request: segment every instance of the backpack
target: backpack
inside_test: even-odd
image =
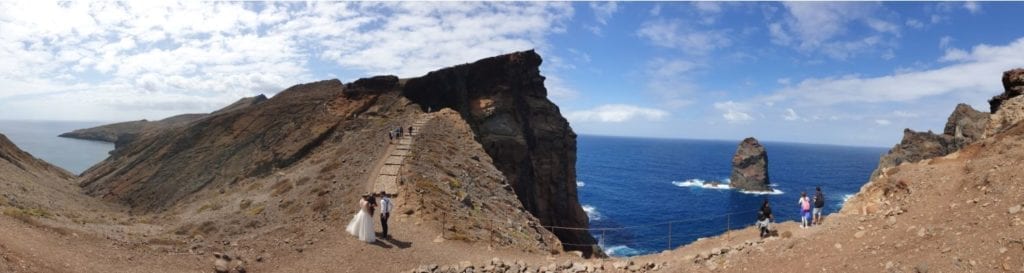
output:
[[[815,198],[814,205],[816,208],[820,208],[824,207],[825,203],[823,194],[820,193],[822,192],[817,192]]]

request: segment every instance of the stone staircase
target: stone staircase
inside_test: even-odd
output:
[[[390,152],[385,159],[384,164],[377,173],[377,176],[373,184],[373,192],[377,193],[384,191],[390,194],[398,194],[401,170],[404,165],[405,159],[410,156],[415,137],[419,136],[422,127],[430,120],[434,117],[432,114],[424,113],[413,122],[413,134],[408,134],[407,129],[403,136],[393,143],[394,147]]]

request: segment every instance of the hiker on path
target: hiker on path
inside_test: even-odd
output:
[[[760,233],[760,237],[763,238],[770,236],[770,224],[773,219],[771,210],[768,199],[766,198],[758,212],[758,217],[756,225],[759,229]]]
[[[801,211],[800,216],[801,214],[801,228],[805,228],[809,226],[810,210],[811,207],[809,198],[807,196],[806,192],[802,192],[798,204],[800,205]]]
[[[412,136],[413,134],[413,127],[411,126],[408,127],[408,132],[409,136]]]
[[[821,220],[823,216],[821,216],[823,208],[825,204],[824,196],[822,192],[820,187],[816,187],[816,191],[813,202],[814,207],[813,210],[813,216],[812,225],[820,225]]]

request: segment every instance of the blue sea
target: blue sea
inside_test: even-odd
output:
[[[79,174],[93,165],[105,159],[114,147],[112,143],[58,137],[59,134],[77,129],[93,127],[105,124],[104,122],[77,122],[55,121],[22,121],[0,120],[0,133],[5,135],[20,148],[36,157],[51,163],[75,174]]]
[[[731,141],[633,138],[580,135],[578,139],[577,174],[579,199],[590,218],[592,233],[611,256],[629,256],[654,253],[690,243],[699,238],[718,235],[729,229],[742,228],[753,224],[762,201],[768,198],[777,221],[799,220],[798,198],[803,191],[812,196],[816,186],[822,187],[826,201],[825,214],[838,211],[845,200],[860,189],[887,149],[879,147],[859,147],[772,142],[762,142],[768,154],[769,179],[777,191],[769,194],[746,193],[730,189],[725,185],[714,187],[704,186],[703,181],[727,182],[731,171],[731,159],[740,140]]]

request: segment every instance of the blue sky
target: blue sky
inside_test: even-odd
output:
[[[272,94],[294,84],[331,78],[347,81],[382,73],[411,78],[436,69],[508,52],[535,48],[546,59],[542,67],[551,100],[555,101],[578,134],[738,140],[751,135],[763,140],[887,147],[899,141],[903,128],[941,131],[945,119],[959,101],[987,111],[986,99],[1001,92],[1000,72],[1024,65],[1024,32],[1009,25],[1024,12],[1024,4],[1009,2],[652,2],[407,3],[101,2],[48,3],[40,1],[0,2],[0,119],[117,121],[160,118],[187,112],[209,112],[247,95]]]

